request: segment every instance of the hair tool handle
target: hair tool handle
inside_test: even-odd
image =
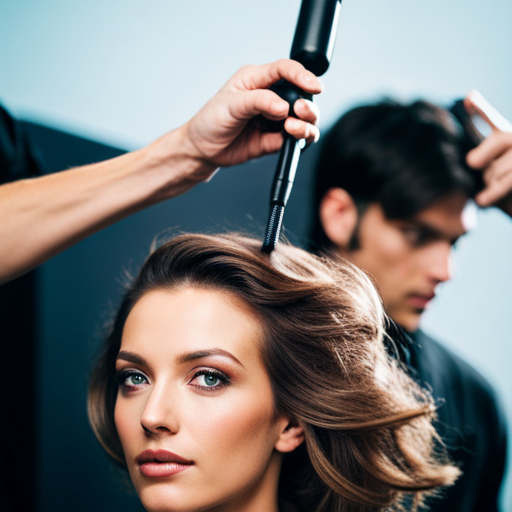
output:
[[[328,69],[334,46],[338,18],[341,4],[341,0],[303,0],[301,6],[291,51],[290,58],[299,62],[316,75],[320,76]],[[291,192],[300,156],[301,150],[304,146],[304,141],[297,140],[284,131],[284,140],[280,153],[271,191],[269,217],[261,252],[268,253],[273,251],[279,239],[285,207]],[[311,100],[313,96],[284,80],[280,80],[270,88],[290,104],[290,115],[293,115],[293,106],[296,100],[302,98]],[[274,131],[283,130],[284,122],[273,126]]]

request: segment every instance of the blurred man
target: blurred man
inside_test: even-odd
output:
[[[436,286],[451,277],[451,247],[466,232],[468,200],[473,197],[482,207],[498,203],[508,213],[512,213],[512,134],[497,130],[469,154],[462,150],[460,132],[448,112],[422,100],[405,106],[390,101],[352,109],[340,119],[325,138],[316,170],[315,217],[312,238],[317,250],[343,256],[371,274],[379,286],[386,310],[393,320],[410,333],[412,341],[405,339],[397,348],[398,355],[420,382],[431,386],[435,397],[440,400],[436,425],[454,461],[460,464],[464,475],[442,497],[432,501],[431,511],[497,512],[499,491],[505,466],[506,440],[504,417],[491,386],[474,369],[447,349],[418,329],[421,314],[435,295]]]

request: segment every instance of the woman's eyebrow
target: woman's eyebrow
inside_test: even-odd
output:
[[[228,358],[244,368],[246,367],[234,356],[230,353],[224,350],[219,348],[203,350],[182,354],[176,358],[176,363],[177,365],[185,363],[191,361],[211,356],[223,356]]]
[[[138,364],[142,366],[147,366],[147,361],[142,357],[134,353],[126,351],[120,351],[117,356],[116,360],[123,360],[134,363],[134,364]]]

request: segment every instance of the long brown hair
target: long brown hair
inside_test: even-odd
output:
[[[414,382],[393,358],[388,356],[383,342],[385,317],[380,299],[372,283],[364,273],[347,262],[333,262],[311,255],[300,249],[282,244],[269,256],[261,253],[258,241],[236,235],[180,235],[164,244],[151,254],[123,298],[91,380],[88,406],[91,425],[102,446],[114,461],[125,468],[125,460],[114,422],[114,410],[118,388],[115,378],[115,363],[126,318],[137,301],[149,290],[191,286],[232,292],[242,299],[259,315],[264,329],[263,356],[272,385],[275,413],[288,415],[304,427],[305,443],[294,452],[285,456],[280,483],[280,495],[301,512],[364,512],[397,509],[402,504],[417,506],[438,487],[452,484],[460,472],[447,462],[432,424],[436,410],[431,395]]]

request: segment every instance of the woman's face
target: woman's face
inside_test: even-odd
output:
[[[288,418],[274,419],[271,384],[260,354],[263,335],[259,319],[240,299],[229,293],[188,287],[176,290],[156,290],[147,293],[138,301],[128,316],[116,365],[116,371],[120,384],[115,410],[115,421],[132,481],[145,508],[150,511],[219,511],[252,509],[268,510],[277,509],[275,503],[269,508],[269,500],[274,503],[282,455],[275,449],[288,423]]]

